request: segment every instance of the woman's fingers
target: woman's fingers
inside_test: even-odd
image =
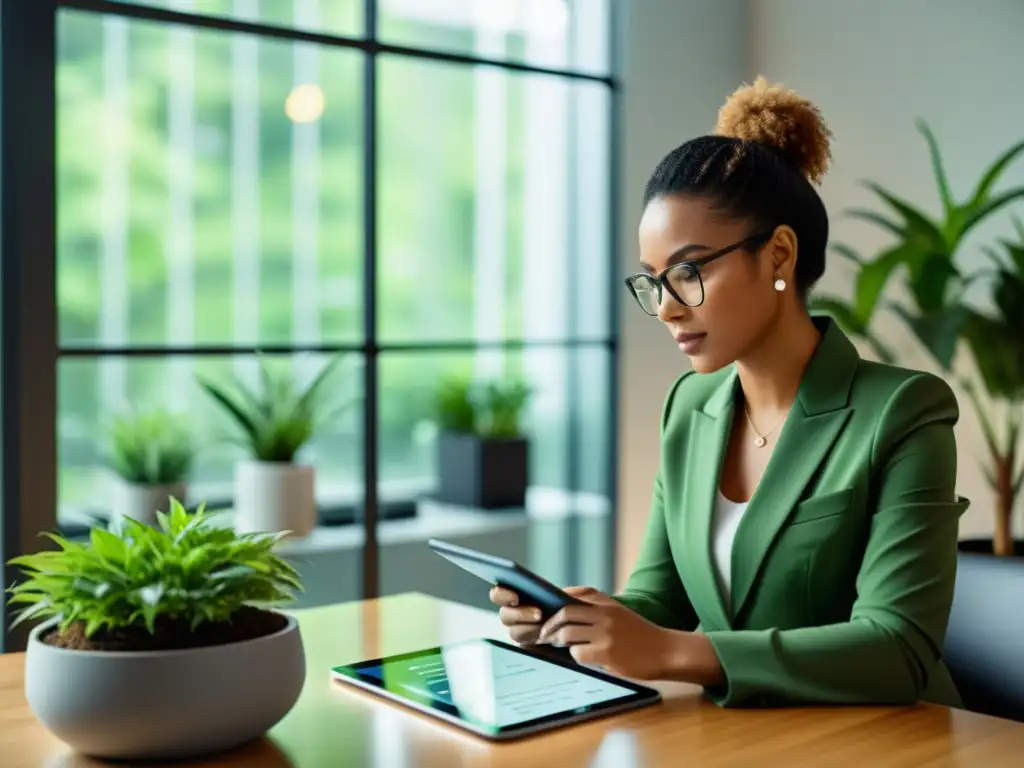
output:
[[[599,591],[592,587],[586,586],[569,586],[562,589],[568,594],[574,597],[583,598],[593,595],[601,594]]]
[[[489,593],[489,597],[492,603],[501,606],[516,606],[519,601],[519,597],[517,593],[504,587],[494,586]]]
[[[555,646],[568,646],[590,642],[595,634],[595,627],[588,625],[578,625],[570,624],[561,627],[553,633],[547,635],[543,641]]]
[[[544,623],[540,633],[540,641],[546,642],[561,629],[565,626],[575,624],[589,625],[595,623],[599,616],[600,609],[593,605],[579,604],[565,606]]]
[[[517,643],[527,645],[532,645],[537,643],[539,631],[539,625],[535,624],[517,624],[508,628],[508,633],[511,640]]]
[[[536,624],[539,631],[542,617],[540,609],[528,606],[516,607],[506,605],[499,608],[499,617],[502,623],[506,626],[513,626],[523,624]]]
[[[612,602],[615,599],[599,590],[590,587],[582,586],[583,587],[574,586],[565,588],[564,591],[571,596],[585,602],[599,604]]]

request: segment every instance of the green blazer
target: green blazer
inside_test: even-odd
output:
[[[736,532],[731,565],[731,612],[719,591],[710,549],[713,511],[739,384],[735,365],[711,374],[684,373],[672,387],[662,412],[660,461],[650,514],[638,561],[618,600],[660,626],[705,633],[718,654],[727,682],[705,692],[721,706],[762,706],[805,703],[894,704],[926,700],[955,706],[961,702],[941,656],[955,582],[959,519],[970,503],[956,494],[957,456],[953,429],[960,412],[954,395],[942,378],[861,359],[852,343],[830,319],[814,318],[824,337],[810,362],[769,463]]]

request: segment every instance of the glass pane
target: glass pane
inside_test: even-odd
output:
[[[312,344],[360,340],[362,333],[362,238],[360,96],[361,54],[352,51],[70,11],[59,16],[58,61],[58,294],[60,341],[64,346]]]
[[[169,10],[282,27],[290,27],[304,31],[345,36],[357,36],[363,33],[363,0],[123,0],[135,4],[153,6]]]
[[[615,587],[612,563],[615,538],[615,521],[613,513],[613,474],[618,468],[612,461],[613,409],[611,390],[614,362],[612,354],[606,347],[588,346],[575,349],[575,365],[570,398],[573,404],[575,418],[572,431],[578,453],[574,486],[578,488],[574,520],[575,528],[569,532],[569,546],[574,548],[571,559],[571,580],[609,592]]]
[[[439,63],[385,57],[380,60],[379,253],[381,268],[378,290],[380,336],[384,341],[604,338],[610,334],[608,305],[609,225],[609,94],[604,85]]]
[[[92,517],[106,522],[116,478],[110,458],[112,423],[117,415],[133,412],[167,411],[197,447],[188,481],[188,503],[206,502],[211,508],[231,507],[235,462],[250,455],[239,442],[237,426],[198,384],[198,376],[211,377],[232,387],[236,376],[255,391],[260,391],[260,364],[253,356],[213,357],[184,357],[62,358],[58,370],[58,445],[59,519],[65,523],[86,521]],[[350,355],[340,362],[322,391],[330,418],[302,449],[295,460],[315,466],[317,503],[322,519],[340,523],[354,521],[362,504],[362,460],[361,359]],[[265,356],[267,369],[290,376],[297,387],[305,387],[331,358],[320,355],[282,356]],[[355,397],[351,407],[333,408]]]
[[[473,604],[486,605],[486,587],[473,576],[461,572],[426,548],[426,539],[436,537],[513,558],[560,584],[574,583],[585,574],[595,586],[607,586],[593,575],[609,568],[610,530],[606,479],[612,412],[607,396],[609,354],[601,346],[593,349],[550,348],[511,352],[484,350],[474,353],[400,352],[380,356],[380,496],[394,503],[401,499],[415,510],[415,518],[381,522],[378,535],[381,545],[381,591],[386,594],[414,589]],[[444,438],[435,404],[439,385],[450,376],[467,377],[478,385],[523,379],[534,389],[520,422],[527,441],[528,479],[525,506],[485,508],[453,498],[441,483]],[[573,566],[572,534],[581,530],[598,549],[590,553],[586,570]],[[576,448],[582,494],[572,489],[570,450]],[[463,478],[477,477],[466,461],[456,467]],[[506,475],[515,459],[503,458],[502,473]],[[587,516],[597,523],[573,522],[576,516]]]
[[[609,0],[379,0],[379,37],[384,42],[517,62],[543,67],[606,74],[609,69]]]

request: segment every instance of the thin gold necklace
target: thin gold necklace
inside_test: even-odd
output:
[[[744,412],[749,425],[756,436],[754,442],[755,446],[759,448],[764,447],[767,443],[767,437],[777,430],[785,421],[785,417],[771,430],[763,434],[758,431],[750,417],[749,411],[744,405]]]

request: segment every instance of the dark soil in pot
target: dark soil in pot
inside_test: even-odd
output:
[[[246,606],[234,614],[230,622],[211,623],[205,622],[192,631],[188,620],[172,620],[165,617],[158,617],[155,624],[156,633],[152,634],[143,626],[108,631],[102,630],[87,639],[84,623],[73,623],[62,633],[55,629],[43,636],[41,641],[52,646],[74,650],[101,651],[117,651],[121,652],[175,650],[213,646],[245,641],[272,634],[281,630],[287,625],[287,618],[281,614]]]

